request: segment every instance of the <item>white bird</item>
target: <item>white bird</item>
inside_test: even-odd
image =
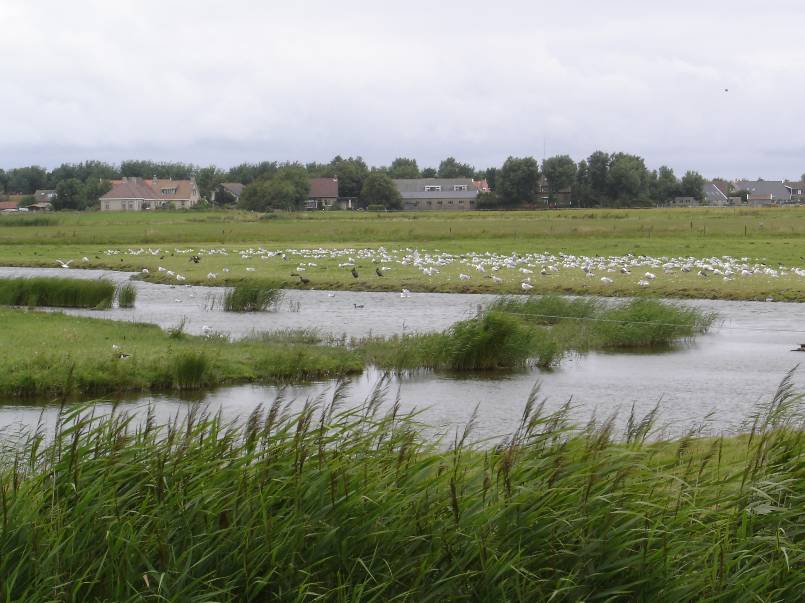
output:
[[[607,284],[611,284],[614,282],[613,279],[607,277],[603,277],[600,279],[602,283]]]
[[[146,268],[143,268],[142,271],[143,274],[149,274],[150,271]]]
[[[401,292],[401,298],[409,298],[410,296],[410,292],[408,289],[404,288],[403,288]]]
[[[533,287],[534,286],[526,282],[522,282],[521,284],[521,288],[524,290],[531,290]]]
[[[70,261],[65,262],[59,259],[56,260],[60,267],[64,269],[68,269],[73,260],[68,260]]]
[[[207,325],[203,325],[202,327],[202,331],[204,335],[208,335],[211,334],[212,330],[212,328]]]
[[[212,280],[217,278],[217,274],[212,272],[209,272],[207,276],[208,279]]]
[[[470,276],[466,274],[460,273],[459,276],[460,280],[465,281],[470,280],[471,277]]]
[[[656,275],[650,272],[646,272],[645,274],[645,278],[649,280],[653,280],[656,279]]]
[[[247,266],[246,271],[250,272],[254,272],[257,270],[253,267],[248,267]]]
[[[499,277],[493,275],[491,278],[495,283],[499,283],[503,282],[503,279]]]
[[[225,267],[221,270],[225,273],[231,272],[230,271],[230,269],[226,267]]]
[[[644,288],[649,286],[650,282],[648,280],[642,279],[637,283],[639,286]]]
[[[333,292],[329,292],[328,295],[329,298],[331,298],[335,297],[335,293]]]
[[[176,280],[179,281],[185,281],[186,279],[185,277],[179,274],[176,275]]]
[[[88,257],[84,256],[82,259],[83,262],[88,262],[90,261]]]

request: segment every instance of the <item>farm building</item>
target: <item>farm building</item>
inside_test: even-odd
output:
[[[422,178],[418,179],[395,179],[394,183],[401,195],[403,203],[403,209],[410,210],[467,210],[475,208],[476,199],[479,193],[479,186],[470,178],[454,178],[450,179],[430,178]]]
[[[112,189],[100,198],[100,207],[102,211],[137,211],[155,209],[172,205],[178,208],[189,208],[195,206],[200,198],[195,180],[145,179],[138,177],[125,177],[119,180],[112,181]]]

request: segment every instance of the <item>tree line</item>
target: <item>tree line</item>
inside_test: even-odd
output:
[[[225,170],[213,165],[204,167],[187,163],[140,160],[123,161],[118,165],[97,161],[63,164],[49,171],[36,165],[0,171],[0,193],[26,195],[25,203],[34,203],[32,195],[38,189],[56,190],[54,208],[79,210],[97,206],[99,198],[111,188],[110,180],[125,177],[195,179],[203,200],[210,200],[222,182],[237,182],[247,185],[238,203],[241,207],[258,211],[300,208],[309,194],[308,177],[338,178],[339,196],[358,200],[360,204],[396,209],[401,207],[402,201],[392,180],[410,178],[470,178],[487,181],[490,191],[479,196],[478,206],[484,208],[505,208],[567,204],[578,207],[618,207],[652,205],[667,201],[677,196],[689,196],[700,200],[704,198],[704,178],[696,171],[688,171],[679,179],[667,165],[650,171],[641,157],[626,153],[597,151],[577,163],[567,155],[553,156],[540,162],[533,157],[509,157],[502,166],[480,169],[451,157],[442,160],[437,167],[420,168],[415,158],[398,157],[387,166],[370,166],[360,157],[334,157],[329,163],[298,163],[269,161],[240,164]],[[217,196],[218,203],[234,203],[235,199],[223,193]]]

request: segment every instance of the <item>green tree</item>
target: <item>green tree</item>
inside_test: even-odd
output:
[[[575,180],[577,168],[576,163],[567,155],[559,155],[544,160],[542,170],[548,184],[549,193],[551,200],[554,200],[556,193],[564,189],[570,188],[573,184]]]
[[[225,181],[226,173],[213,165],[210,166],[199,169],[196,174],[196,183],[201,197],[208,200],[211,198],[213,192],[219,184]]]
[[[424,168],[421,173],[421,177],[424,178],[436,178],[438,175],[438,171],[434,168],[430,167],[428,168]]]
[[[369,168],[360,156],[354,158],[350,157],[345,159],[340,156],[336,156],[330,163],[332,171],[326,175],[337,178],[339,182],[339,196],[355,198],[360,196],[365,181],[369,174]]]
[[[592,190],[590,178],[590,172],[588,164],[586,160],[582,160],[578,163],[575,181],[572,190],[572,203],[578,207],[588,207],[593,204],[592,194]]]
[[[491,192],[495,192],[497,183],[498,168],[494,167],[490,167],[485,170],[484,175],[484,179],[486,179],[488,185]]]
[[[360,196],[361,202],[366,205],[382,205],[387,209],[402,209],[402,199],[398,190],[390,177],[386,174],[378,171],[373,171],[366,179],[363,185]]]
[[[665,166],[661,166],[658,171],[654,194],[651,195],[653,199],[660,202],[666,202],[679,195],[680,189],[680,184],[672,168]]]
[[[392,163],[388,171],[389,176],[394,179],[412,179],[420,177],[420,172],[416,160],[402,157],[397,157]]]
[[[2,169],[0,169],[0,193],[4,193],[6,192],[6,188],[8,181],[8,176],[6,172]]]
[[[591,203],[605,204],[609,197],[608,188],[608,181],[609,169],[611,161],[609,154],[602,151],[596,151],[591,154],[587,160]]]
[[[97,179],[91,178],[84,184],[85,190],[86,202],[87,206],[95,206],[103,195],[112,189],[112,183],[108,180],[99,178]]]
[[[621,205],[631,205],[647,198],[648,194],[648,171],[645,166],[643,159],[637,156],[621,153],[612,154],[607,179],[609,198]]]
[[[46,169],[35,165],[14,169],[8,172],[8,179],[7,188],[8,192],[22,194],[32,194],[38,189],[45,189],[48,181]]]
[[[307,172],[303,166],[296,164],[289,164],[280,167],[272,178],[255,181],[245,187],[239,201],[239,207],[253,211],[267,211],[271,209],[279,209],[291,211],[300,209],[309,192],[309,182]]]
[[[85,208],[86,204],[86,190],[84,185],[78,178],[69,178],[58,183],[56,190],[56,197],[54,198],[53,205],[54,210],[80,210]]]
[[[693,197],[701,202],[705,197],[704,192],[705,180],[698,172],[692,171],[687,171],[681,180],[679,188],[680,190],[681,196]]]
[[[497,194],[503,204],[509,206],[532,202],[536,199],[540,175],[539,165],[533,157],[516,158],[509,156],[497,174]]]
[[[462,177],[471,178],[474,176],[475,170],[471,165],[459,162],[453,157],[448,157],[440,163],[438,170],[438,178],[458,178]]]

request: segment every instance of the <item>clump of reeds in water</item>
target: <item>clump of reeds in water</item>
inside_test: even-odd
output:
[[[137,293],[135,285],[131,283],[125,283],[118,287],[117,294],[118,304],[119,308],[133,308],[135,304]]]
[[[0,305],[85,308],[104,309],[111,308],[115,295],[115,285],[107,280],[90,280],[53,277],[0,279]]]
[[[282,600],[513,601],[586,600],[675,601],[801,601],[805,555],[802,518],[805,507],[802,400],[794,395],[788,380],[755,422],[749,437],[648,441],[654,415],[632,421],[623,439],[617,439],[612,421],[578,430],[568,421],[568,406],[550,415],[532,392],[515,432],[497,443],[473,444],[472,422],[449,443],[422,435],[415,416],[403,414],[396,403],[385,406],[382,386],[358,409],[342,409],[343,388],[337,389],[330,403],[308,403],[293,415],[282,398],[236,425],[193,407],[186,416],[158,426],[152,413],[140,421],[124,414],[101,416],[91,407],[64,407],[52,435],[40,426],[20,441],[7,439],[0,454],[0,572],[7,600]]]
[[[223,299],[224,310],[228,312],[251,312],[266,311],[280,302],[284,293],[279,289],[275,287],[256,284],[241,284],[234,287],[226,292]]]

